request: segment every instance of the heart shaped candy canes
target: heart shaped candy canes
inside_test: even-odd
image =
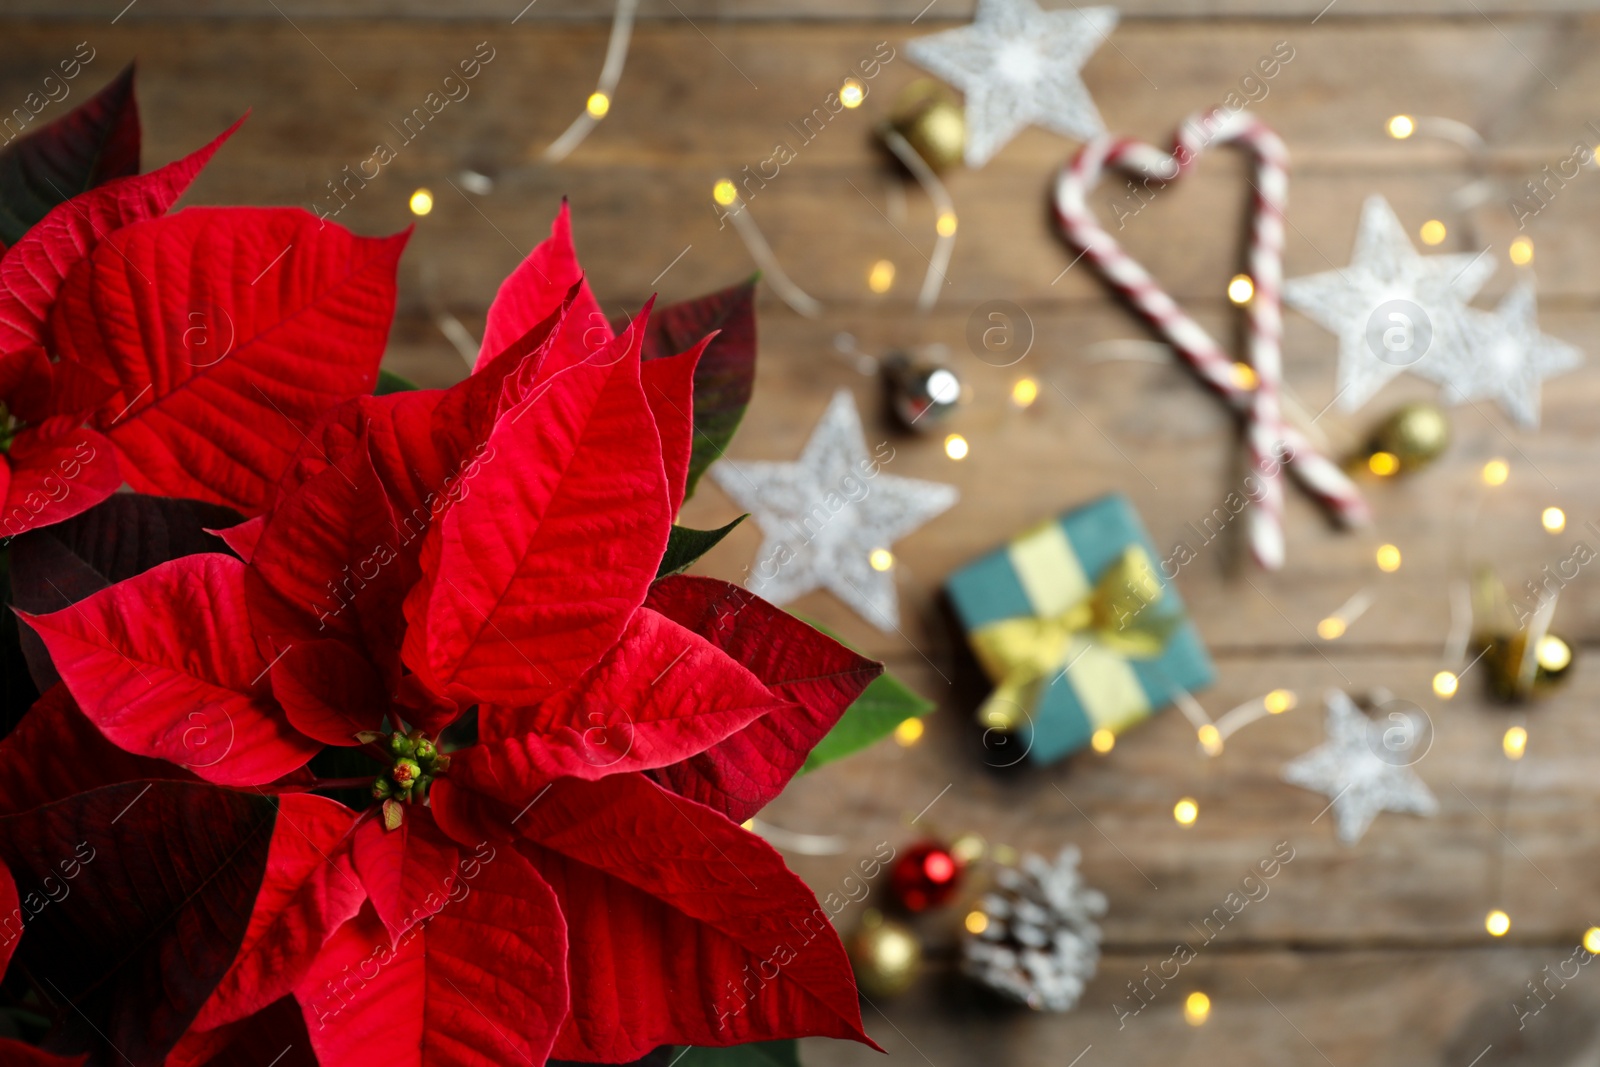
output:
[[[1306,489],[1346,525],[1361,525],[1371,516],[1352,481],[1301,432],[1284,421],[1279,400],[1283,223],[1287,188],[1287,152],[1280,138],[1268,127],[1243,113],[1218,110],[1194,114],[1177,129],[1171,153],[1136,140],[1104,136],[1087,143],[1061,172],[1053,189],[1057,219],[1065,237],[1241,417],[1250,465],[1260,478],[1261,489],[1246,517],[1252,555],[1266,569],[1279,569],[1284,560],[1282,467],[1288,466]],[[1158,284],[1095,220],[1085,198],[1108,167],[1124,170],[1161,186],[1185,173],[1205,149],[1215,143],[1240,145],[1253,155],[1256,175],[1249,267],[1255,293],[1249,304],[1248,374]]]

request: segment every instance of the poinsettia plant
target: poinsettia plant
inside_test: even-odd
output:
[[[679,573],[718,537],[672,523],[695,477],[732,432],[749,394],[755,337],[748,285],[611,326],[576,263],[567,210],[495,296],[475,371],[454,388],[370,394],[392,307],[395,240],[370,243],[287,209],[183,209],[141,191],[144,215],[112,225],[125,175],[53,207],[0,258],[0,284],[14,255],[54,286],[0,299],[1,352],[49,380],[44,396],[82,397],[82,374],[117,389],[95,401],[63,400],[37,425],[15,410],[14,437],[68,424],[116,462],[117,480],[95,501],[50,509],[15,541],[10,573],[43,695],[0,746],[0,1052],[7,1062],[198,1065],[207,1063],[480,1065],[563,1060],[623,1064],[664,1045],[725,1046],[817,1034],[865,1041],[851,971],[825,911],[770,846],[740,825],[779,792],[882,668],[736,585]],[[224,313],[237,328],[201,367],[177,330],[194,308]],[[101,222],[52,244],[29,242],[79,210]],[[289,442],[248,394],[254,389],[294,432]],[[369,359],[363,332],[371,317],[380,336]]]

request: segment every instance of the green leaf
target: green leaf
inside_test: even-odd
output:
[[[418,390],[418,386],[403,377],[384,369],[380,368],[377,384],[373,395],[381,396],[399,392]]]
[[[800,1067],[797,1042],[791,1039],[718,1048],[684,1047],[671,1062],[675,1067]]]
[[[111,180],[139,173],[140,127],[134,93],[134,68],[131,64],[97,94],[56,120],[10,143],[0,154],[0,244],[11,246],[57,204]],[[25,106],[12,113],[28,116],[33,108]],[[81,65],[69,58],[62,63]],[[15,136],[10,125],[6,135]]]
[[[917,694],[890,674],[884,673],[872,681],[857,699],[848,707],[835,725],[812,750],[801,770],[802,774],[861,750],[890,734],[903,721],[928,714],[936,705]]]
[[[660,308],[653,313],[643,343],[643,359],[671,356],[688,349],[712,331],[720,331],[701,356],[694,378],[693,419],[695,431],[685,498],[691,497],[702,474],[727,449],[749,402],[753,388],[756,351],[754,289],[756,278],[692,300]]]
[[[669,535],[669,541],[658,569],[657,578],[680,573],[692,565],[725,537],[747,517],[742,515],[720,528],[708,531],[673,525]]]

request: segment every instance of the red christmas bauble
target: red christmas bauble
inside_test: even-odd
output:
[[[926,841],[913,846],[898,859],[890,874],[890,893],[896,904],[908,911],[919,912],[946,902],[953,894],[959,884],[962,865],[941,843]]]

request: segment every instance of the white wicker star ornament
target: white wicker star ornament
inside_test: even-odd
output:
[[[1541,380],[1572,369],[1584,362],[1582,352],[1574,346],[1539,332],[1536,320],[1536,303],[1533,283],[1525,280],[1505,295],[1493,313],[1469,308],[1465,322],[1465,357],[1463,361],[1463,378],[1457,385],[1461,400],[1495,399],[1508,416],[1525,427],[1536,428],[1539,424]]]
[[[1382,196],[1371,196],[1363,207],[1350,264],[1345,268],[1289,280],[1284,286],[1284,301],[1339,337],[1337,399],[1342,409],[1354,412],[1385,385],[1405,369],[1446,386],[1447,400],[1460,400],[1466,379],[1467,304],[1494,271],[1495,259],[1482,253],[1422,256],[1416,252],[1396,214]]]
[[[1339,840],[1347,844],[1357,843],[1381,811],[1434,815],[1438,809],[1437,800],[1411,767],[1425,755],[1432,736],[1419,713],[1391,712],[1386,722],[1369,719],[1344,692],[1334,689],[1326,693],[1325,743],[1284,766],[1282,777],[1286,782],[1329,796]]]
[[[741,507],[753,514],[765,537],[745,585],[753,592],[780,606],[816,589],[828,589],[869,622],[886,632],[898,628],[899,618],[891,545],[955,504],[959,494],[953,486],[887,474],[880,469],[895,456],[887,442],[869,454],[853,395],[843,388],[834,395],[796,463],[721,460],[710,469],[715,482]]]
[[[1106,40],[1118,21],[1117,9],[1106,6],[1044,12],[1033,0],[979,0],[973,24],[917,39],[906,46],[912,60],[964,91],[967,134],[964,159],[969,167],[980,168],[1023,128],[1033,123],[1085,142],[1106,130],[1079,72],[1092,53]]]

